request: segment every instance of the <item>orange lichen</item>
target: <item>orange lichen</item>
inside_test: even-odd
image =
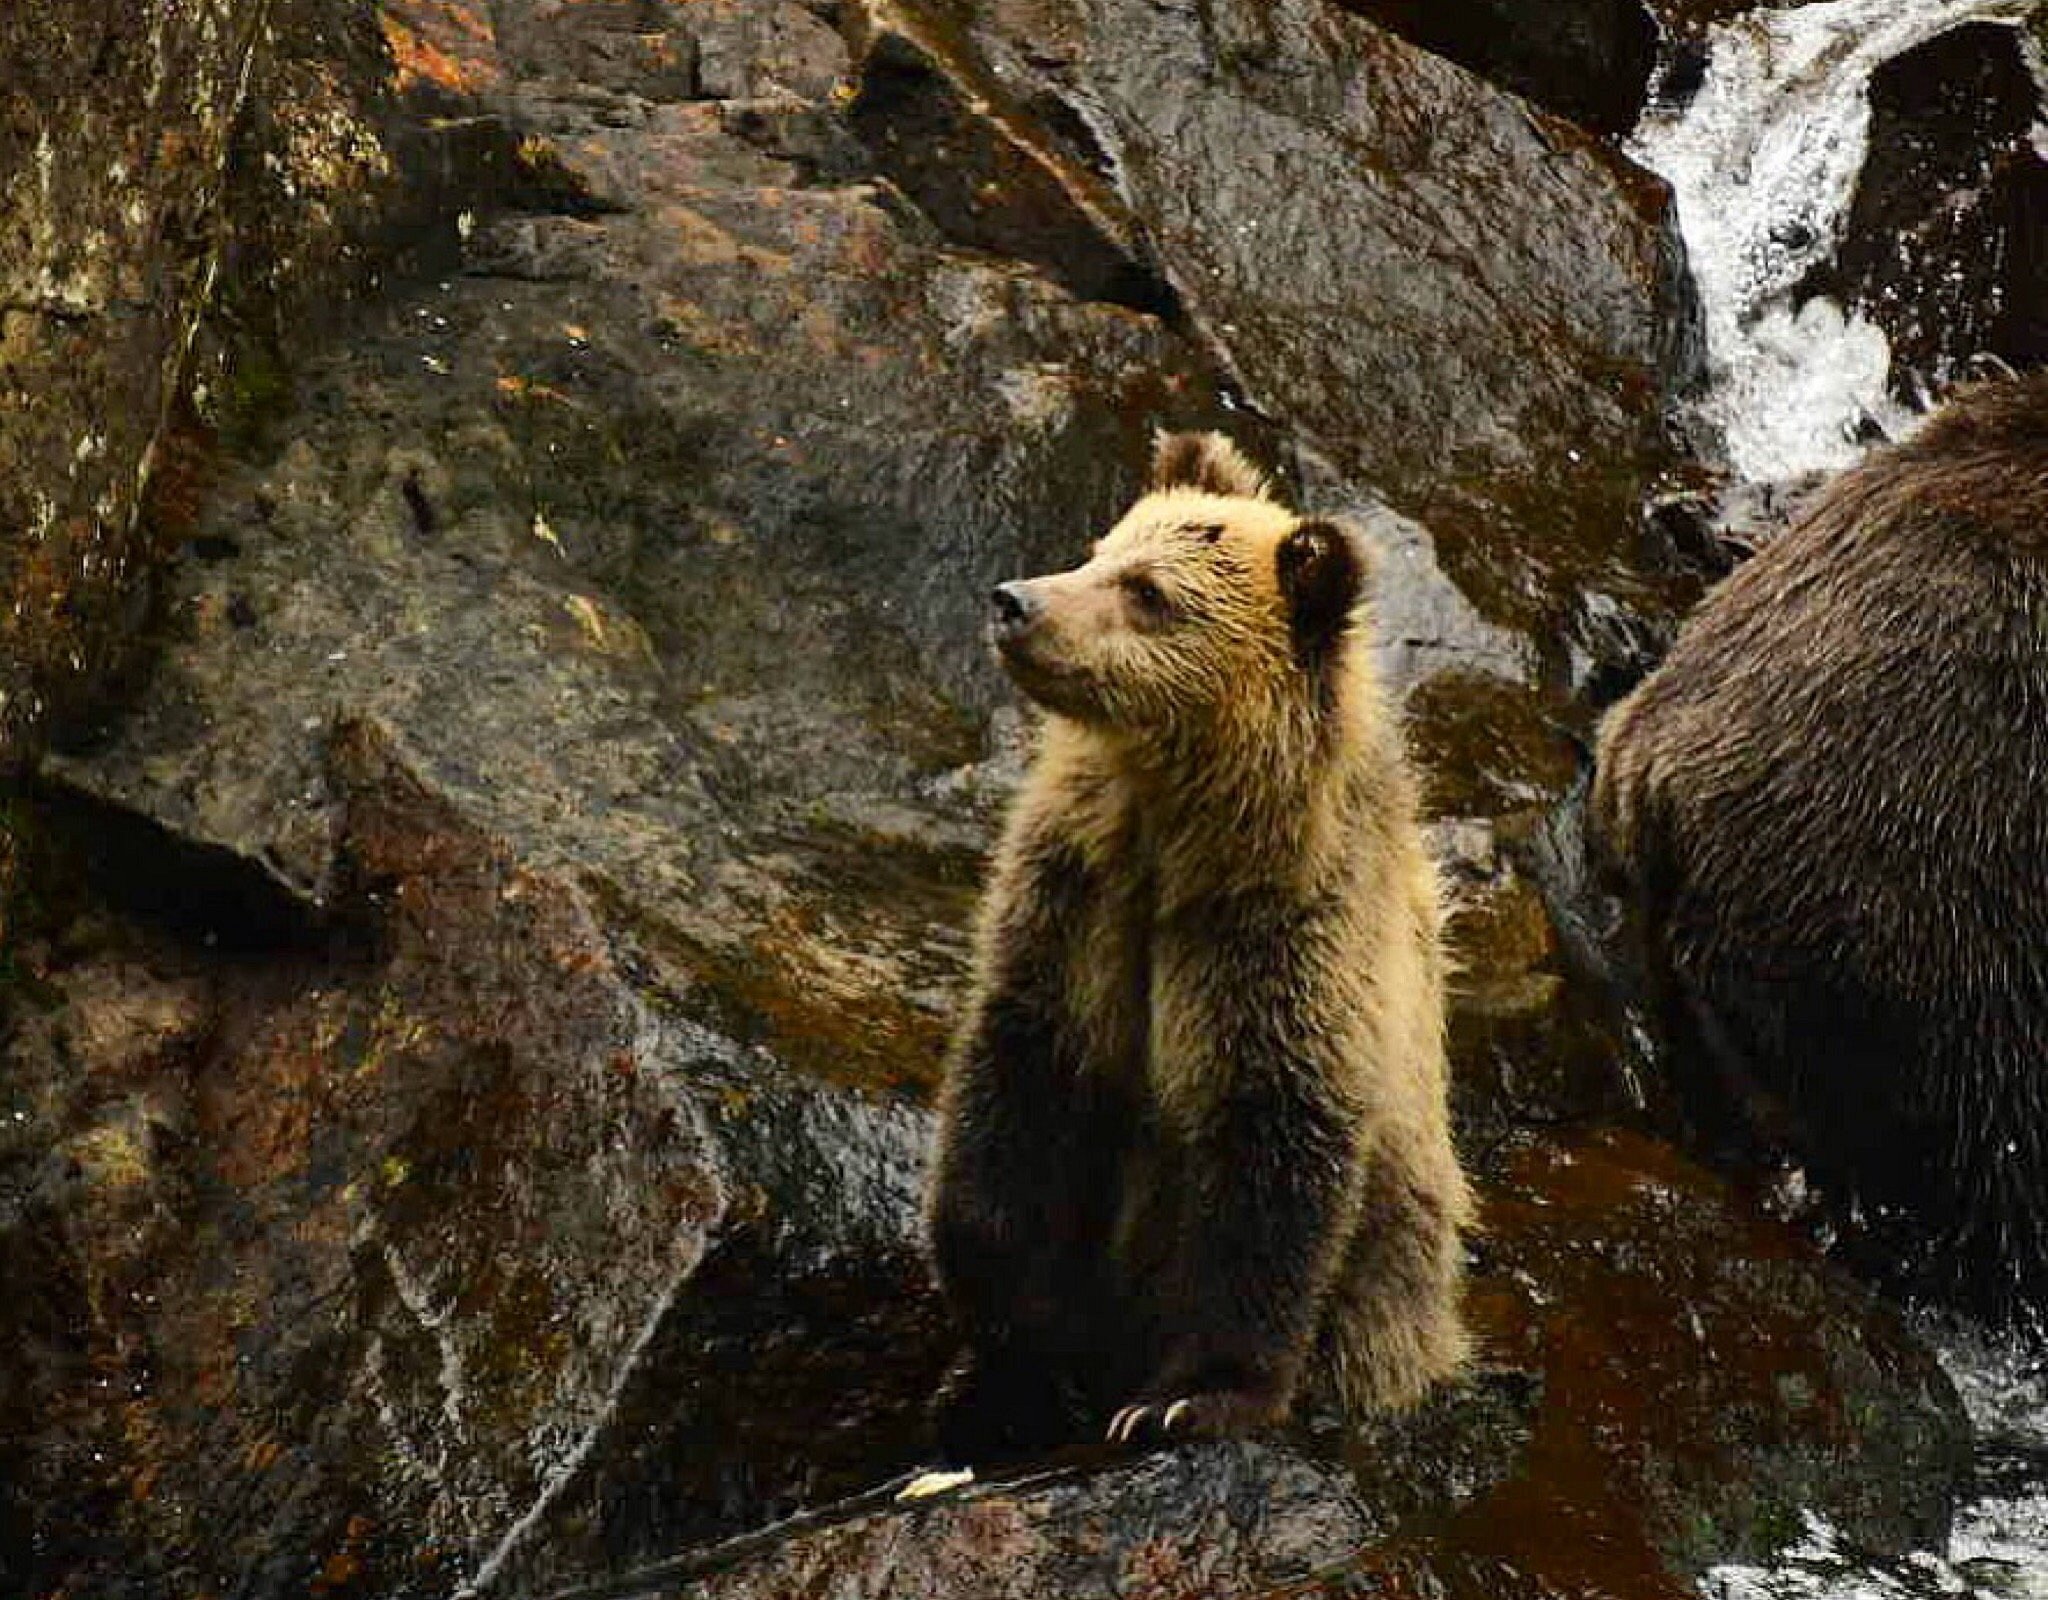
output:
[[[509,399],[550,401],[583,410],[582,403],[560,390],[548,384],[516,375],[502,375],[496,379],[496,392]]]
[[[152,450],[148,479],[143,491],[143,518],[152,552],[161,555],[194,535],[219,466],[219,443],[215,431],[199,416],[188,394],[179,395]]]
[[[379,22],[395,67],[396,85],[403,92],[424,84],[461,95],[475,95],[495,85],[501,76],[492,54],[496,45],[488,23],[455,6],[443,5],[427,8],[415,3],[401,7],[413,17],[411,24],[395,14],[392,4],[379,9]]]

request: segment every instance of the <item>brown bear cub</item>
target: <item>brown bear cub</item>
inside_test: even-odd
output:
[[[2048,1309],[2048,373],[1965,391],[1910,439],[1840,477],[1797,524],[1719,586],[1689,620],[1664,666],[1610,713],[1600,739],[1594,806],[1598,842],[1629,883],[1662,1025],[1710,1132],[1805,1162],[1850,1229],[1851,1255],[1901,1287],[1957,1299],[1998,1316]]]
[[[982,904],[976,982],[943,1092],[927,1218],[939,1281],[969,1329],[969,1351],[937,1402],[941,1447],[957,1462],[1024,1453],[1107,1429],[1114,1440],[1242,1432],[1283,1418],[1312,1362],[1349,1407],[1399,1407],[1458,1366],[1465,1346],[1457,1308],[1468,1195],[1447,1128],[1438,885],[1417,829],[1415,787],[1368,651],[1366,548],[1339,525],[1296,517],[1221,435],[1162,437],[1150,489],[1077,569],[996,589],[992,637],[1014,682],[1047,713],[1035,762],[1010,814]]]

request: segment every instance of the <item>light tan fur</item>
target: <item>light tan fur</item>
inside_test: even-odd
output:
[[[1369,651],[1369,582],[1361,585],[1321,692],[1309,692],[1290,642],[1287,598],[1278,577],[1280,546],[1301,524],[1225,441],[1169,442],[1223,493],[1183,484],[1148,493],[1098,544],[1086,565],[1033,583],[1048,614],[1031,652],[1006,661],[1017,681],[1052,710],[994,863],[979,944],[982,973],[1002,972],[1031,864],[1062,844],[1079,852],[1093,887],[1082,933],[1067,944],[1065,983],[1091,1072],[1131,1075],[1158,1114],[1160,1150],[1133,1155],[1131,1193],[1114,1248],[1141,1261],[1171,1196],[1153,1194],[1147,1162],[1166,1174],[1214,1117],[1226,1114],[1241,1066],[1215,1037],[1233,987],[1264,975],[1210,939],[1211,908],[1254,897],[1289,908],[1290,1037],[1300,1036],[1314,1095],[1339,1111],[1357,1139],[1339,1208],[1311,1270],[1322,1355],[1347,1406],[1367,1410],[1408,1405],[1461,1364],[1468,1350],[1458,1311],[1463,1230],[1472,1206],[1448,1130],[1439,882],[1417,827],[1417,791]],[[1134,618],[1130,581],[1152,582],[1191,623],[1153,630]]]

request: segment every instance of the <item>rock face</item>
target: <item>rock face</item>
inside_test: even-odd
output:
[[[1514,5],[1508,0],[1461,0],[1453,5],[1419,0],[1347,0],[1347,8],[1593,131],[1614,136],[1628,131],[1641,111],[1657,54],[1659,29],[1650,9],[1638,0],[1581,0],[1535,8]]]
[[[478,224],[467,274],[414,288],[367,313],[344,349],[305,375],[293,436],[265,459],[224,475],[173,602],[170,644],[145,711],[114,746],[57,765],[83,786],[247,859],[316,906],[335,881],[335,798],[321,771],[324,717],[335,704],[387,721],[435,784],[538,860],[574,865],[661,918],[743,1022],[831,1075],[932,1059],[971,873],[978,724],[994,694],[976,642],[979,598],[1003,572],[1054,560],[1020,545],[1103,524],[1152,415],[1203,415],[1203,380],[1167,333],[1125,311],[1077,305],[1020,271],[930,251],[868,189],[790,189],[791,169],[722,131],[716,109],[681,107],[632,147],[634,211],[611,224],[513,214]],[[899,1015],[869,1011],[831,1037],[833,1010],[856,995],[894,994]],[[724,162],[726,183],[701,189],[686,182],[705,163]],[[217,760],[217,729],[242,729],[235,761]],[[625,185],[627,158],[606,146],[607,182]]]
[[[0,23],[23,83],[128,85],[7,102],[25,174],[46,126],[64,189],[8,184],[49,284],[116,270],[66,233],[168,250],[165,216],[204,217],[192,254],[137,265],[147,317],[9,290],[6,385],[40,407],[0,411],[7,489],[70,531],[6,542],[9,578],[25,684],[104,680],[79,628],[108,628],[98,532],[161,584],[149,673],[114,704],[81,698],[36,781],[0,811],[0,845],[24,861],[0,983],[0,1338],[0,1590],[125,1595],[535,1595],[702,1547],[677,1572],[760,1594],[835,1574],[967,1586],[999,1556],[1048,1592],[1294,1583],[1327,1572],[1467,1594],[1529,1571],[1558,1591],[1668,1592],[1706,1556],[1766,1549],[1810,1503],[1879,1544],[1936,1528],[1955,1473],[1952,1399],[1881,1308],[1653,1141],[1527,1130],[1656,1104],[1658,1085],[1587,966],[1599,907],[1576,873],[1574,794],[1592,714],[1652,657],[1719,552],[1640,522],[1643,501],[1697,487],[1663,426],[1698,352],[1663,191],[1595,138],[1355,14],[1305,0],[1189,13],[1061,0],[927,7],[662,0],[273,0],[259,49],[236,7],[171,4],[61,36],[46,6]],[[1022,729],[977,637],[991,583],[1073,561],[1132,494],[1154,427],[1225,425],[1317,509],[1353,515],[1380,545],[1383,660],[1406,705],[1458,904],[1460,1119],[1496,1217],[1477,1270],[1489,1362],[1474,1384],[1371,1440],[1320,1432],[1013,1484],[911,1513],[876,1504],[730,1543],[919,1464],[922,1402],[951,1349],[915,1246],[924,1109],[958,990],[978,861],[1017,768]],[[69,149],[155,150],[134,218]],[[134,536],[135,474],[156,437],[161,513]],[[148,98],[155,63],[192,96],[190,112]],[[72,455],[100,414],[127,442]],[[56,573],[76,614],[28,603]]]
[[[0,19],[0,246],[0,559],[0,761],[13,766],[29,754],[51,703],[75,700],[118,664],[123,637],[132,632],[156,537],[142,520],[144,489],[219,262],[216,223],[227,151],[264,8],[253,0],[172,0],[141,17],[123,3],[67,5],[25,0]],[[171,486],[163,520],[177,522],[179,486]]]
[[[1883,65],[1871,79],[1869,146],[1839,249],[1812,285],[1859,308],[1883,329],[1892,348],[1891,386],[1900,399],[1920,401],[1972,375],[1972,358],[1989,355],[2021,369],[2048,361],[2048,162],[2034,137],[2044,94],[2028,63],[2025,37],[2020,27],[1979,21],[1952,29]]]

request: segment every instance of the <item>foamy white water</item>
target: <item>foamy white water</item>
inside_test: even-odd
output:
[[[1899,1562],[1879,1562],[1845,1544],[1832,1526],[1809,1514],[1803,1539],[1765,1567],[1726,1565],[1710,1570],[1700,1588],[1710,1600],[1965,1600],[2048,1600],[2048,1484],[2031,1464],[2048,1458],[2048,1347],[2036,1337],[1991,1333],[1958,1317],[1927,1314],[1916,1318],[1916,1330],[1934,1350],[1960,1393],[1977,1439],[1980,1467],[1989,1481],[1977,1497],[1958,1508],[1946,1550],[1915,1552]],[[1999,1469],[2001,1463],[2020,1463],[2018,1471]]]
[[[1793,9],[1757,11],[1711,29],[1706,79],[1687,106],[1648,112],[1629,142],[1629,154],[1670,182],[1704,312],[1710,387],[1706,410],[1723,434],[1734,468],[1753,481],[1848,465],[1861,451],[1856,431],[1868,419],[1897,434],[1912,418],[1888,396],[1889,344],[1877,326],[1824,298],[1795,309],[1791,292],[1808,270],[1831,254],[1841,232],[1868,140],[1868,78],[1881,64],[1967,20],[2018,20],[2029,8],[2026,0],[1819,0]]]

